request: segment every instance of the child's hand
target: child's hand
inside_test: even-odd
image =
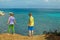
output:
[[[16,24],[16,21],[14,19],[14,24]]]
[[[9,24],[8,22],[7,24]]]
[[[6,23],[9,24],[9,22]]]

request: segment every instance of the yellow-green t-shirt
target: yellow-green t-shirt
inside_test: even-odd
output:
[[[34,18],[32,16],[29,18],[29,22],[28,26],[34,26]]]

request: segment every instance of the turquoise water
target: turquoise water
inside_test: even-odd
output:
[[[27,35],[28,33],[28,19],[29,17],[28,16],[29,12],[33,12],[32,13],[35,19],[35,23],[34,30],[34,35],[38,35],[41,34],[39,35],[43,34],[44,31],[48,31],[46,32],[51,31],[58,30],[59,33],[60,31],[60,9],[39,9],[35,8],[37,9],[0,9],[0,10],[5,12],[5,16],[0,16],[0,33],[6,33],[8,28],[8,26],[7,21],[9,16],[9,12],[13,12],[16,19],[16,21],[15,30],[17,34]]]

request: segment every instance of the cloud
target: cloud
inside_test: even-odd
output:
[[[13,0],[0,0],[0,2],[8,2]]]
[[[48,2],[50,0],[45,0],[43,1]]]
[[[57,2],[60,0],[0,0],[0,8],[5,8],[3,7],[10,8],[15,8],[13,7],[18,8],[25,7],[23,8],[30,7],[54,7],[58,5],[60,8],[60,4],[59,6],[60,2]]]

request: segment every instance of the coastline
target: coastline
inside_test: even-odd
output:
[[[0,40],[45,40],[43,36],[41,35],[36,35],[32,37],[24,36],[17,34],[14,35],[10,34],[8,36],[7,32],[6,34],[0,34]]]
[[[52,34],[44,35],[46,34],[40,35],[35,35],[32,37],[22,35],[18,34],[9,34],[8,36],[8,33],[3,33],[5,34],[0,34],[0,40],[60,40],[60,36],[56,36]]]

